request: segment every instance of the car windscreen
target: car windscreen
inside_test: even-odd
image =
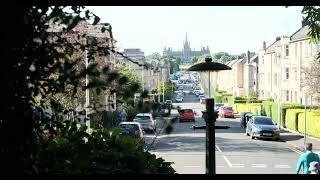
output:
[[[150,118],[149,116],[136,116],[135,119],[143,121],[147,121],[151,119]]]
[[[139,127],[137,125],[133,124],[120,124],[120,126],[119,124],[120,128],[124,129],[128,129],[136,131],[137,130],[139,130]]]
[[[232,107],[223,107],[224,110],[233,110]]]
[[[255,118],[254,120],[254,124],[267,125],[274,125],[274,124],[271,118],[266,118],[260,117],[262,118]]]
[[[182,113],[192,113],[194,112],[190,109],[185,109],[180,111]]]

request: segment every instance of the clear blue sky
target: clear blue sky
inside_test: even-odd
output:
[[[184,41],[186,32],[188,33],[188,38],[192,49],[200,50],[201,47],[208,45],[212,53],[223,51],[233,54],[240,54],[248,50],[256,52],[262,48],[262,42],[265,40],[268,46],[275,41],[276,37],[285,35],[289,36],[300,28],[302,19],[301,6],[290,7],[278,6],[264,6],[259,7],[251,6],[215,6],[193,6],[140,6],[109,6],[105,7],[101,6],[97,7],[91,6],[87,8],[101,18],[101,22],[107,22],[111,24],[113,28],[114,37],[118,42],[118,48],[140,48],[147,55],[157,52],[162,54],[164,46],[171,47],[175,50],[181,49]]]

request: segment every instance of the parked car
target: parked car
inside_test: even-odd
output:
[[[223,103],[215,103],[214,109],[215,111],[219,111],[221,107],[225,106],[224,105]]]
[[[167,108],[168,108],[172,109],[173,107],[172,100],[166,100],[165,103]]]
[[[119,127],[121,130],[120,136],[129,136],[135,139],[140,140],[144,145],[145,141],[144,136],[144,132],[142,128],[140,123],[136,122],[121,122],[119,125]]]
[[[234,117],[234,112],[231,106],[224,106],[220,108],[219,113],[218,113],[221,118],[228,118],[226,117],[234,118],[235,116]]]
[[[183,101],[183,97],[181,96],[177,96],[176,98],[176,102],[182,102]]]
[[[200,91],[201,90],[193,90],[193,94],[197,95],[196,94],[198,93],[199,95]]]
[[[249,119],[247,126],[246,131],[247,136],[251,136],[252,139],[259,138],[264,138],[268,139],[279,140],[280,138],[280,130],[277,126],[277,124],[274,124],[271,117],[261,116],[253,116],[253,117]]]
[[[179,96],[183,97],[184,95],[185,94],[180,92],[176,95]]]
[[[150,113],[140,113],[138,114],[134,117],[133,122],[139,122],[143,128],[146,132],[150,132],[154,133],[156,130],[156,120],[154,120],[152,114]]]
[[[206,99],[204,95],[199,95],[199,100],[201,104],[205,104],[205,99]]]
[[[179,122],[186,121],[196,122],[195,121],[195,117],[196,113],[191,109],[181,109],[179,110],[179,114],[178,116]]]

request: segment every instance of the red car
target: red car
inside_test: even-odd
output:
[[[195,122],[195,117],[196,113],[191,109],[182,109],[180,110],[179,111],[179,115],[178,117],[180,122],[184,121],[188,121]]]
[[[219,113],[218,113],[221,118],[228,118],[226,117],[234,118],[234,112],[232,108],[233,107],[228,106],[224,106],[220,108]]]

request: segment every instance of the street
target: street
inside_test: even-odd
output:
[[[253,140],[249,137],[245,135],[245,131],[240,126],[240,118],[232,119],[225,118],[217,120],[216,125],[225,125],[230,126],[230,129],[216,129],[216,174],[293,174],[299,155],[296,151],[292,150],[290,146],[284,142],[278,141],[263,140],[257,139]],[[181,123],[177,121],[173,126],[174,128],[172,134],[164,134],[161,129],[157,130],[160,134],[156,137],[155,135],[147,135],[147,143],[154,142],[150,149],[150,151],[158,156],[163,158],[167,161],[174,162],[173,166],[177,173],[184,174],[205,174],[205,130],[194,130],[189,128],[193,125],[204,125],[205,123],[201,116],[201,110],[205,110],[205,105],[200,103],[196,96],[191,94],[185,96],[183,103],[178,103],[173,105],[178,105],[182,108],[191,108],[197,112],[195,123],[187,122]],[[178,113],[174,109],[171,114]]]

